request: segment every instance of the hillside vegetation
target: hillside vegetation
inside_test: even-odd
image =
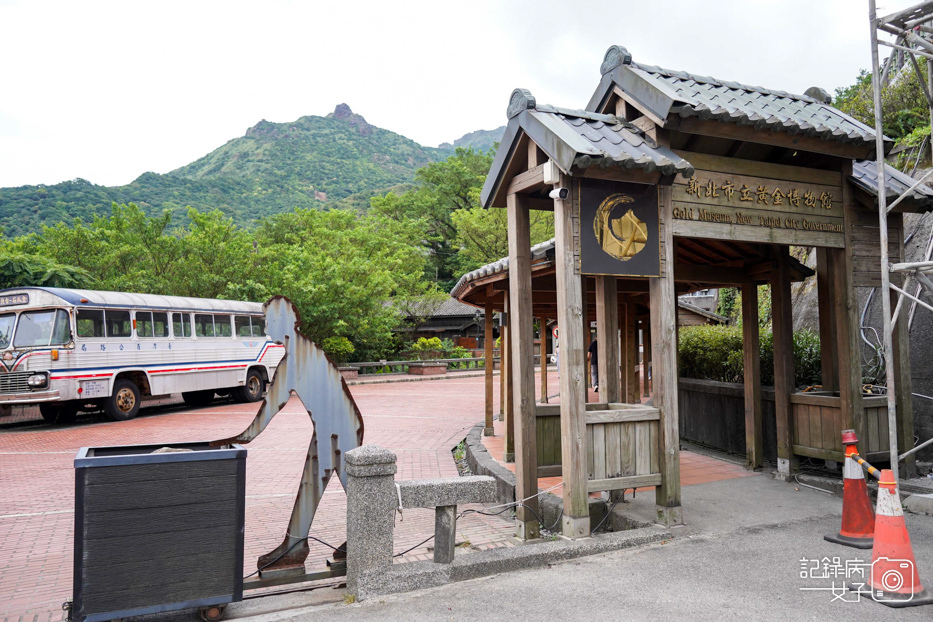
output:
[[[417,169],[452,155],[455,147],[428,148],[393,132],[370,125],[343,103],[326,117],[305,116],[290,124],[261,121],[246,132],[194,162],[166,174],[145,173],[128,185],[113,187],[100,186],[81,179],[46,185],[0,188],[0,224],[10,236],[38,232],[43,224],[50,225],[79,218],[86,222],[110,213],[111,204],[135,204],[148,214],[173,213],[180,222],[185,220],[189,206],[201,211],[219,210],[240,226],[253,226],[262,217],[302,208],[342,207],[367,208],[370,198],[391,188],[403,190],[414,181]]]

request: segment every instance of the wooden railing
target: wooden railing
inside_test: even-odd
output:
[[[661,485],[658,451],[658,429],[661,412],[656,408],[639,404],[603,403],[586,404],[586,425],[588,492],[595,492]],[[538,404],[536,408],[536,423],[539,477],[561,475],[560,406]]]

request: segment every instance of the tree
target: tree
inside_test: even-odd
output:
[[[921,128],[929,135],[930,115],[927,102],[920,83],[915,72],[909,65],[905,65],[890,78],[890,83],[882,90],[882,120],[885,135],[898,140]],[[875,123],[871,74],[865,70],[861,70],[854,84],[836,89],[833,105],[858,120],[873,128]],[[926,63],[921,63],[921,73],[926,83]]]
[[[457,240],[458,231],[452,214],[459,210],[469,210],[477,206],[479,194],[492,161],[494,152],[478,152],[471,149],[457,148],[454,155],[442,162],[431,163],[416,172],[416,187],[400,195],[392,193],[371,199],[371,211],[400,222],[408,220],[419,225],[424,233],[421,243],[428,251],[429,255],[425,277],[436,282],[441,290],[449,291],[459,276],[459,264],[457,256],[460,251]]]

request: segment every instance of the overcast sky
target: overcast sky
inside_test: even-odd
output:
[[[284,123],[305,115],[325,115],[343,101],[372,123],[433,147],[471,131],[502,126],[509,94],[514,87],[528,88],[541,103],[583,108],[598,83],[602,55],[612,43],[627,46],[635,61],[800,93],[814,84],[832,90],[852,83],[860,68],[870,67],[868,0],[684,0],[399,2],[340,1],[186,2],[0,0],[0,186],[51,183],[79,177],[104,185],[125,185],[146,171],[168,172],[209,152],[263,119]],[[878,0],[881,15],[915,4],[917,0]]]

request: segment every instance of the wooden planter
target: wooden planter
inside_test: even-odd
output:
[[[151,453],[165,445],[82,448],[75,459],[75,512],[73,622],[93,622],[194,607],[221,606],[242,599],[246,450],[238,445],[212,448],[206,443],[181,443],[169,447],[190,450],[176,453]]]

